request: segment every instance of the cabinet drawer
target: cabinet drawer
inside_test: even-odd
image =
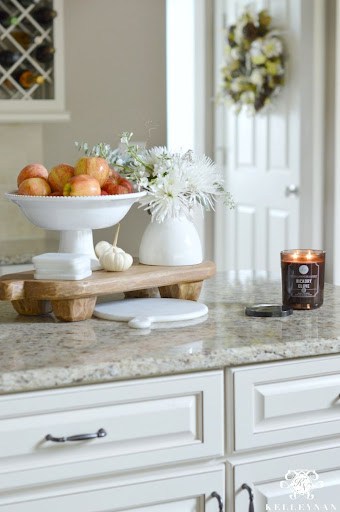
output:
[[[194,460],[223,454],[223,372],[210,372],[189,375],[130,381],[101,385],[62,389],[0,397],[0,487],[7,489],[16,486],[33,485],[37,482],[84,477],[91,474],[120,471],[177,462]],[[102,427],[107,433],[106,437],[82,441],[59,443],[44,440],[47,433],[57,437],[97,432]]]
[[[102,479],[85,481],[78,485],[73,483],[64,487],[54,486],[43,489],[28,489],[12,495],[0,495],[0,508],[2,512],[59,512],[63,510],[70,512],[114,512],[118,511],[145,512],[215,512],[219,511],[217,499],[210,496],[214,490],[223,498],[224,494],[224,466],[220,465],[193,472],[184,471],[168,472],[163,471],[135,480],[128,477]]]
[[[241,450],[327,436],[340,435],[340,357],[330,357],[306,361],[272,364],[236,369],[233,373],[235,411],[234,428],[235,450]]]
[[[241,488],[244,482],[251,487],[254,497],[254,505],[255,511],[281,512],[286,511],[338,511],[340,506],[340,470],[339,466],[340,454],[340,448],[333,448],[327,450],[323,450],[237,465],[233,468],[234,478],[234,493],[235,503],[234,512],[244,512],[248,510],[249,504],[249,493]]]

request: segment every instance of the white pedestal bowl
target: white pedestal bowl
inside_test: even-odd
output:
[[[110,227],[121,221],[128,212],[133,204],[146,194],[146,192],[137,192],[132,194],[75,197],[65,196],[28,196],[6,193],[5,197],[17,205],[25,216],[29,220],[35,225],[41,228],[60,231],[59,252],[87,254],[91,257],[91,270],[97,270],[101,268],[97,257],[94,251],[92,230]]]

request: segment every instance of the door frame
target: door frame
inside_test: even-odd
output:
[[[329,243],[326,245],[327,253],[327,266],[329,269],[329,274],[331,281],[326,276],[326,280],[336,285],[340,285],[340,264],[334,264],[340,260],[340,147],[337,142],[340,136],[340,64],[339,60],[340,54],[340,5],[339,0],[335,3],[336,14],[335,19],[335,49],[334,62],[335,68],[334,91],[334,102],[335,108],[334,119],[331,120],[332,124],[330,128],[330,132],[334,131],[334,137],[332,141],[332,145],[334,149],[334,161],[328,173],[329,180],[328,187],[330,207],[326,216],[326,239]]]
[[[172,0],[166,0],[167,61],[167,146],[171,145],[174,140],[178,142],[176,131],[179,124],[188,129],[189,137],[185,144],[190,144],[192,149],[199,154],[205,153],[213,159],[214,155],[213,137],[214,133],[214,116],[212,100],[214,93],[214,68],[213,55],[214,35],[213,20],[214,0],[187,0],[185,14],[190,24],[188,31],[193,43],[189,45],[190,55],[183,53],[177,43],[177,51],[170,47],[174,38],[179,42],[182,36],[186,40],[188,34],[183,33],[183,18],[180,28],[176,25],[176,16],[180,16],[183,2],[178,0],[172,4]],[[212,213],[206,213],[202,216],[199,211],[195,216],[194,221],[199,233],[204,251],[205,259],[211,259],[213,255],[213,248],[214,222]],[[182,101],[182,108],[179,108],[176,98],[183,83],[183,76],[178,72],[178,68],[184,68],[188,59],[192,60],[189,72],[190,76],[184,78],[187,82],[184,92],[189,108]],[[176,115],[169,111],[176,107]],[[187,147],[183,147],[181,142],[181,149],[190,149]]]

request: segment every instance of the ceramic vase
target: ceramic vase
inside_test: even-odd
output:
[[[203,259],[202,246],[196,227],[190,220],[185,217],[167,219],[160,223],[153,221],[150,222],[143,234],[139,250],[139,261],[144,264],[151,265],[178,266],[181,265],[191,265],[201,263]]]

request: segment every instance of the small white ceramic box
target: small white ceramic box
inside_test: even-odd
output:
[[[90,257],[82,254],[60,253],[46,253],[33,257],[32,260],[35,270],[34,277],[35,279],[56,280],[80,280],[90,276],[92,274]]]

